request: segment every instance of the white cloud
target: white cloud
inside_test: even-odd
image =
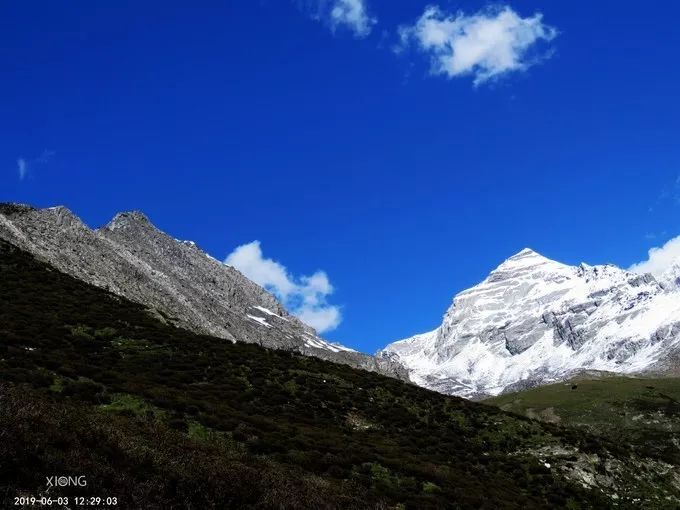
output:
[[[296,286],[291,280],[285,267],[279,263],[272,260],[263,258],[261,247],[259,241],[255,241],[238,247],[226,258],[225,263],[237,269],[250,279],[264,287],[275,289],[277,295],[284,299],[295,290]]]
[[[648,253],[648,259],[633,265],[629,268],[632,271],[640,273],[650,273],[657,277],[662,275],[665,271],[669,269],[675,264],[680,263],[680,235],[666,242],[662,247],[655,247],[650,249]]]
[[[28,170],[28,166],[26,160],[23,158],[18,158],[17,161],[17,167],[20,181],[21,180],[22,180],[26,177]]]
[[[291,313],[319,332],[326,332],[337,328],[341,321],[341,315],[340,308],[327,302],[327,297],[333,293],[334,289],[330,282],[326,273],[320,270],[309,276],[296,277],[290,274],[286,267],[276,261],[264,257],[259,240],[238,247],[225,259],[225,263],[237,269],[247,277],[268,290],[279,298]]]
[[[339,26],[343,26],[350,29],[358,37],[365,37],[370,34],[373,26],[378,20],[369,16],[367,10],[364,0],[335,0],[331,8],[330,15],[330,22],[332,27],[335,28]]]
[[[377,23],[377,19],[369,15],[366,0],[301,0],[304,9],[310,11],[312,17],[327,24],[334,31],[341,29],[346,29],[353,33],[356,37],[362,38],[367,36],[371,33],[373,26]]]
[[[295,315],[303,322],[321,333],[327,331],[337,328],[341,321],[341,316],[339,308],[334,306],[312,308],[308,307],[301,308]]]
[[[401,45],[397,50],[402,50],[412,44],[419,50],[429,55],[431,59],[431,73],[451,78],[466,75],[473,75],[475,86],[510,72],[525,70],[542,59],[535,53],[530,52],[539,41],[551,41],[557,34],[556,29],[544,24],[540,12],[531,17],[523,18],[509,7],[493,7],[469,16],[461,12],[454,15],[444,12],[437,6],[429,6],[414,25],[399,27]]]

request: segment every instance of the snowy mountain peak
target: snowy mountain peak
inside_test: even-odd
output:
[[[507,260],[515,260],[524,259],[532,257],[536,257],[543,258],[543,256],[538,253],[530,248],[526,247],[514,255]]]
[[[505,260],[500,266],[509,265],[518,265],[522,266],[540,263],[548,259],[544,257],[540,254],[529,248],[524,248],[519,252]]]
[[[557,270],[565,266],[562,264],[547,258],[540,254],[529,248],[525,248],[516,254],[510,257],[500,264],[496,269],[491,272],[490,277],[497,275],[513,276],[517,272],[528,273],[536,271]]]
[[[588,265],[570,266],[549,259],[529,249],[524,249],[498,266],[479,284],[456,295],[440,326],[436,330],[388,345],[379,355],[402,363],[408,369],[414,382],[434,390],[470,397],[497,394],[519,385],[533,385],[562,379],[579,370],[590,369],[629,373],[652,369],[672,370],[673,352],[680,352],[680,289],[658,283],[652,275],[631,273],[612,265]]]

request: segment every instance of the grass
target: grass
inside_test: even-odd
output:
[[[109,397],[110,402],[98,406],[103,412],[108,413],[123,414],[128,416],[151,421],[158,419],[162,419],[167,415],[164,411],[156,407],[151,405],[141,398],[135,395],[127,394],[114,394]]]
[[[504,410],[547,422],[579,427],[594,434],[629,443],[640,452],[653,452],[669,462],[680,463],[680,378],[656,378],[605,377],[598,379],[575,379],[571,381],[535,388],[517,393],[499,396],[485,401]]]

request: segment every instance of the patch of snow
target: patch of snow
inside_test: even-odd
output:
[[[304,335],[308,338],[305,338],[305,343],[308,347],[312,347],[320,349],[325,349],[327,348],[325,342],[318,338],[313,337],[312,335],[306,334]]]
[[[268,328],[269,328],[273,326],[267,322],[264,318],[247,314],[247,317],[256,322]]]
[[[328,350],[335,353],[340,352],[357,352],[357,351],[337,343],[328,342],[320,338],[315,336],[308,333],[304,333],[305,339],[305,345],[308,347],[320,349]]]
[[[197,247],[197,244],[193,241],[185,240],[181,240],[177,238],[174,238],[175,241],[183,245],[190,247]]]
[[[252,308],[256,309],[266,314],[271,316],[276,317],[289,323],[289,319],[277,314],[274,312],[264,307],[257,305],[259,306],[252,306]]]
[[[351,352],[359,352],[353,349],[336,342],[332,342],[328,345],[332,346],[340,351]]]

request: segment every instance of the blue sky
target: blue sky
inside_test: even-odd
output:
[[[218,259],[235,253],[281,292],[292,308],[334,328],[326,337],[371,352],[394,340],[436,327],[455,293],[479,281],[501,261],[526,246],[563,262],[615,263],[624,267],[646,259],[648,250],[680,235],[680,126],[679,5],[643,6],[637,2],[428,2],[384,0],[280,0],[203,2],[199,8],[183,2],[69,2],[5,1],[0,19],[0,122],[0,200],[28,202],[38,206],[65,204],[92,226],[104,224],[119,210],[142,209],[161,228],[179,238],[192,239]]]

